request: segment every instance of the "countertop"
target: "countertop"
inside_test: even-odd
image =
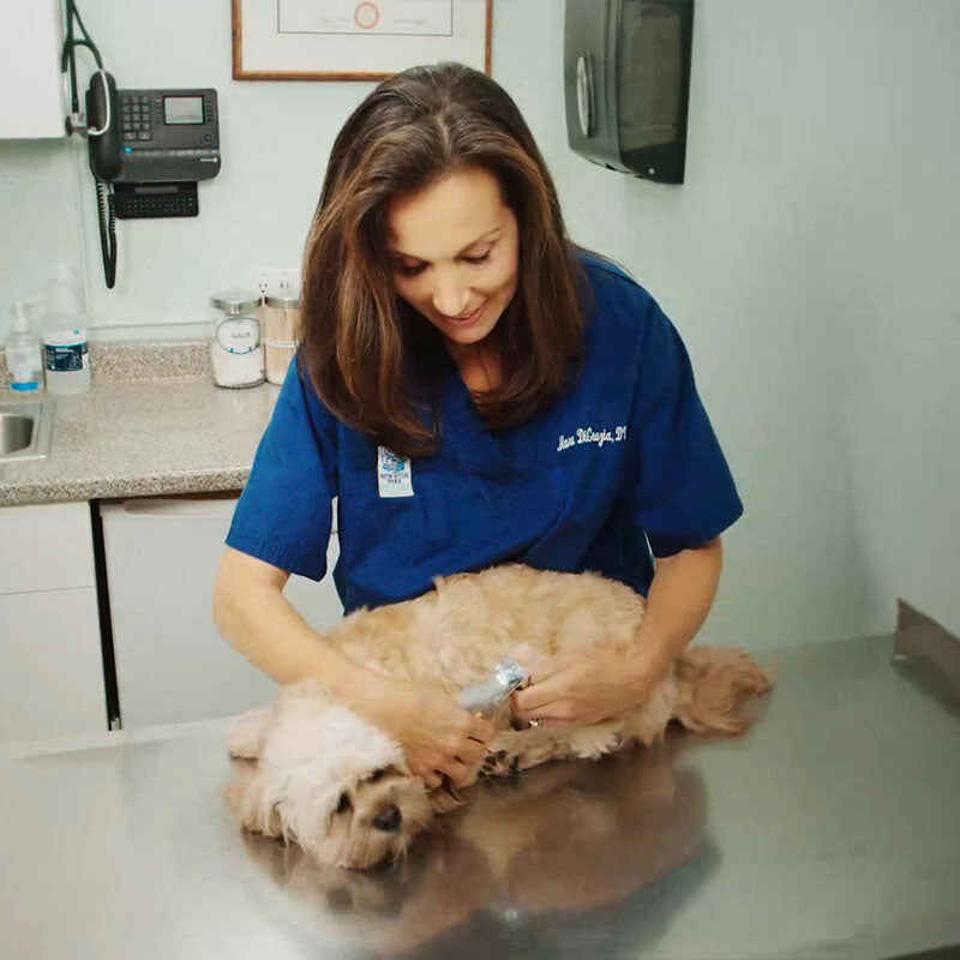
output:
[[[280,388],[269,384],[242,390],[217,388],[210,378],[145,382],[96,382],[86,395],[45,398],[54,404],[50,455],[44,460],[0,463],[0,506],[48,502],[236,490],[241,489],[247,479],[258,442],[268,422]],[[16,402],[7,396],[3,402]]]
[[[383,874],[365,874],[317,867],[292,846],[242,834],[227,816],[220,795],[229,775],[224,721],[0,750],[0,792],[4,813],[0,844],[0,936],[6,955],[34,960],[139,958],[345,958],[403,956],[417,958],[764,958],[878,958],[941,948],[934,956],[952,956],[960,938],[960,729],[957,706],[932,693],[902,660],[892,664],[891,637],[818,644],[777,651],[778,684],[755,727],[743,738],[710,740],[676,733],[660,749],[632,751],[597,763],[552,764],[527,773],[516,782],[476,787],[470,807],[447,816],[399,866]]]

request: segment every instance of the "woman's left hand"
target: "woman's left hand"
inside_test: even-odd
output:
[[[608,651],[591,650],[580,655],[568,655],[552,660],[539,670],[535,670],[531,685],[513,695],[512,703],[514,715],[522,721],[538,721],[550,724],[560,723],[582,725],[597,723],[620,715],[642,703],[660,677],[641,665],[638,658],[630,658]]]

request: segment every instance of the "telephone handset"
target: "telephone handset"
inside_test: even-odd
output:
[[[86,95],[86,110],[88,129],[89,161],[92,173],[98,181],[115,181],[121,173],[121,132],[119,99],[116,84],[112,75],[106,71],[99,71],[93,74]]]
[[[87,129],[89,160],[96,184],[98,226],[106,287],[112,290],[116,278],[117,246],[115,227],[116,211],[113,193],[106,183],[117,178],[121,169],[119,138],[120,130],[117,90],[114,78],[102,68],[92,76],[86,96]]]

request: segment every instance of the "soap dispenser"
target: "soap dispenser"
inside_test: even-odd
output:
[[[39,340],[31,328],[27,302],[22,300],[14,303],[11,310],[11,324],[6,346],[6,362],[10,377],[10,389],[19,393],[28,393],[40,391],[43,386],[43,379],[41,355]]]

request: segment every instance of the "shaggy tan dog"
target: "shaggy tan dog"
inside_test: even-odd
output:
[[[229,805],[246,829],[295,841],[321,862],[348,867],[369,867],[399,856],[435,813],[452,806],[449,792],[428,793],[423,783],[408,772],[400,747],[373,726],[330,700],[318,680],[283,687],[272,709],[247,714],[235,728],[230,747],[232,756],[246,760],[228,791]],[[437,580],[435,590],[415,600],[349,615],[323,638],[356,662],[383,674],[436,685],[451,695],[489,676],[492,666],[508,655],[524,664],[597,647],[627,654],[633,646],[644,611],[643,599],[628,587],[592,574],[560,574],[511,565]],[[589,726],[545,726],[515,731],[505,710],[494,719],[499,730],[483,769],[486,775],[510,774],[557,758],[596,758],[632,743],[653,744],[674,718],[690,730],[738,733],[748,724],[740,709],[746,700],[770,689],[770,678],[742,649],[689,648],[641,707],[613,720]]]

